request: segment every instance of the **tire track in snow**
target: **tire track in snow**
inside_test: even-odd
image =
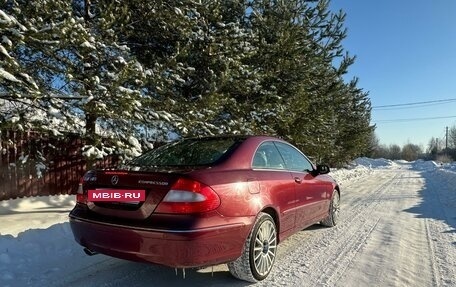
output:
[[[357,254],[366,243],[368,238],[379,222],[380,218],[372,218],[371,216],[381,203],[381,199],[387,192],[394,183],[398,176],[397,174],[392,178],[384,183],[371,193],[371,196],[361,200],[359,205],[350,210],[340,227],[345,231],[342,235],[337,232],[333,232],[332,236],[336,238],[335,243],[329,246],[326,252],[327,257],[325,261],[322,265],[323,271],[316,281],[319,284],[333,286],[336,281],[340,278],[353,260]],[[344,246],[333,254],[334,250],[339,246]]]
[[[393,184],[398,175],[394,177],[381,185],[365,200],[360,200],[360,204],[354,206],[348,213],[340,227],[344,229],[344,234],[341,236],[334,231],[332,235],[336,237],[335,243],[331,246],[342,246],[344,247],[334,254],[332,254],[333,250],[330,248],[326,251],[327,257],[323,265],[323,271],[316,281],[317,283],[327,285],[336,282],[343,274],[346,268],[348,268],[353,259],[366,242],[368,238],[379,222],[380,218],[373,218],[369,216],[377,207],[380,204],[382,196],[386,193]]]
[[[436,258],[435,246],[433,245],[431,234],[429,221],[426,217],[425,222],[426,236],[426,240],[430,249],[432,254],[432,258]],[[431,265],[433,276],[434,285],[435,287],[439,287],[441,286],[440,281],[440,274],[439,269],[435,260],[431,260]]]
[[[281,282],[293,282],[293,286],[332,286],[343,274],[364,244],[378,223],[379,219],[370,216],[380,204],[382,198],[396,181],[399,174],[395,172],[393,177],[382,178],[383,182],[375,189],[365,194],[358,195],[349,202],[343,203],[340,220],[337,226],[333,228],[323,228],[311,230],[308,236],[306,231],[297,234],[289,243],[283,242],[285,246],[283,251],[279,245],[279,257],[276,263],[276,267],[271,275],[271,279],[264,282],[264,286],[276,285],[282,285]],[[299,246],[297,252],[290,252],[295,246]],[[371,181],[378,181],[378,178],[369,177]],[[304,241],[300,247],[295,241]],[[283,255],[285,253],[291,255]]]

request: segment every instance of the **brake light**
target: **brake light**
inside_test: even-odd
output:
[[[179,178],[173,185],[157,208],[155,212],[160,213],[186,214],[207,212],[216,209],[220,204],[220,199],[213,189],[204,184],[194,180],[183,178]]]
[[[84,194],[83,189],[84,177],[81,177],[78,187],[76,197],[76,202],[82,204],[87,204],[87,196],[88,195]]]

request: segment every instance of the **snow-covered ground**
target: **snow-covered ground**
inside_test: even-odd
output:
[[[342,213],[340,223],[334,228],[311,227],[291,237],[280,245],[275,268],[268,278],[256,286],[456,286],[456,164],[443,165],[428,161],[406,162],[360,158],[345,169],[332,170],[331,174],[340,182],[342,190]],[[101,255],[90,257],[84,254],[81,247],[74,242],[67,220],[67,215],[74,203],[74,196],[56,196],[0,201],[0,286],[245,286],[250,284],[236,280],[230,276],[225,265],[196,270],[187,270],[185,280],[180,270],[177,277],[173,269],[121,260]]]

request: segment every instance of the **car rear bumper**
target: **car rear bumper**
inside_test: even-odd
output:
[[[171,230],[130,227],[93,221],[70,215],[70,224],[75,240],[81,245],[93,251],[111,256],[128,260],[147,262],[178,268],[200,267],[233,261],[241,255],[245,242],[255,218],[241,218],[236,222],[231,222],[225,225],[191,230]]]

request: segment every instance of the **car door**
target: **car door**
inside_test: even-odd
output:
[[[296,195],[296,228],[302,228],[312,224],[326,212],[325,206],[327,206],[328,197],[327,186],[323,184],[318,178],[319,177],[312,174],[314,168],[311,162],[301,152],[291,145],[281,142],[275,142],[276,145],[285,163],[286,167],[291,173],[295,183]]]
[[[290,172],[286,170],[285,165],[273,141],[265,141],[257,148],[252,161],[252,168],[255,179],[258,183],[263,197],[266,197],[265,201],[274,204],[278,211],[280,218],[280,228],[281,234],[285,234],[289,231],[293,231],[295,227],[295,213],[296,197],[295,184],[292,176]]]

